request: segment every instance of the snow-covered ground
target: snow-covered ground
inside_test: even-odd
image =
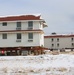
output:
[[[31,56],[0,56],[0,75],[74,75],[74,55],[66,54],[53,55],[49,55],[45,54],[46,55]]]

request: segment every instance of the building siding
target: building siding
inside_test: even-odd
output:
[[[0,22],[0,31],[9,30],[16,30],[17,26],[16,22],[17,23],[17,20],[15,23],[14,21],[12,22],[7,22],[7,26],[2,26],[2,23],[4,22]],[[43,30],[42,24],[41,27],[39,21],[33,21],[33,29],[39,29]],[[28,21],[26,22],[21,22],[20,20],[21,24],[21,30],[28,30]]]
[[[72,46],[72,43],[74,43],[74,39],[73,41],[70,39],[74,38],[71,34],[71,36],[63,37],[60,36],[59,38],[56,34],[55,36],[57,37],[51,36],[53,37],[48,36],[50,37],[45,37],[44,40],[44,45],[46,48],[55,49],[70,48],[74,48],[74,46]],[[52,37],[54,39],[55,40],[51,41]],[[53,48],[52,45],[52,44],[54,44]],[[59,41],[56,40],[59,39]],[[56,45],[59,44],[59,46]]]
[[[36,16],[29,15],[25,16],[17,16],[13,17],[15,16],[9,17],[0,18],[0,47],[21,47],[19,46],[24,47],[39,46],[44,46],[44,35],[43,30],[44,26],[43,28],[44,25],[43,22],[45,21],[41,19],[40,20],[40,16]],[[28,26],[28,22],[31,21],[33,22],[33,29],[29,29]],[[29,33],[33,33],[33,41],[28,39],[28,35]],[[21,33],[21,40],[17,40],[16,35],[17,33]],[[21,22],[21,27],[22,28],[18,29],[17,24],[17,22]],[[2,36],[5,32],[7,35],[7,39],[3,39]],[[6,22],[7,24],[7,26],[3,26],[2,23],[3,23]]]

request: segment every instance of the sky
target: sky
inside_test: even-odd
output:
[[[15,15],[31,14],[41,14],[42,18],[47,22],[45,23],[49,26],[45,28],[44,27],[44,31],[46,35],[48,35],[52,33],[52,32],[56,32],[58,34],[74,34],[74,0],[0,0],[0,16]]]

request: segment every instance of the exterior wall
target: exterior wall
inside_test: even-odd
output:
[[[8,20],[7,25],[8,26],[2,26],[2,23],[4,22],[0,22],[0,31],[9,30],[16,30],[17,26],[16,22],[17,22],[17,21],[10,22]],[[33,29],[39,29],[43,30],[43,29],[42,25],[40,25],[39,21],[33,21]],[[21,22],[21,29],[24,30],[28,30],[28,21],[20,21],[19,22]]]
[[[2,26],[2,22],[0,22],[0,31],[9,30],[16,30],[16,22],[7,22],[7,26]]]
[[[16,33],[12,33],[10,34],[6,34],[8,35],[7,38],[8,39],[2,39],[2,34],[0,34],[0,47],[19,47],[19,46],[23,47],[24,45],[24,47],[35,46],[40,46],[40,42],[39,33],[33,33],[34,37],[33,35],[33,42],[29,42],[28,39],[29,41],[28,37],[28,33],[22,33],[22,37],[21,42],[16,42],[17,38],[16,37]]]
[[[28,29],[29,31],[28,27],[28,23],[29,21],[33,21],[33,30],[43,30],[43,26],[42,21],[44,21],[43,19],[41,22],[41,19],[36,20],[38,19],[32,20],[13,20],[11,21],[9,17],[6,22],[5,20],[4,22],[4,19],[7,19],[5,18],[4,17],[2,22],[1,20],[0,23],[0,47],[17,47],[21,46],[25,47],[36,46],[44,46],[44,35],[41,31],[37,32],[39,31],[32,31],[32,28],[29,32]],[[28,38],[28,34],[31,30],[33,34],[33,42],[31,41],[32,42],[28,41],[29,39]],[[18,33],[21,33],[22,39],[21,37],[21,42],[16,42],[17,38],[16,37],[17,32]],[[15,28],[17,28],[17,22],[21,22],[21,29],[19,32],[16,31],[19,31]],[[2,36],[3,33],[7,33],[7,39],[3,39]],[[2,23],[5,22],[7,23],[7,26],[3,26]],[[7,32],[7,31],[11,30],[9,31],[13,30],[17,30],[13,32]],[[25,30],[26,30],[28,31],[24,31],[22,32],[21,30]],[[13,16],[12,19],[14,18]],[[4,31],[6,32],[3,32]]]
[[[43,25],[41,24],[39,24],[39,29],[43,30]]]
[[[50,45],[51,41],[49,38],[44,38],[44,47],[49,48],[51,48],[51,43]]]
[[[52,38],[48,38],[44,38],[44,45],[46,48],[55,49],[70,48],[74,48],[74,46],[72,46],[72,43],[74,43],[74,39],[73,41],[70,39],[74,38],[74,37],[55,37],[57,38],[53,38],[55,40],[53,41],[52,42]],[[52,44],[54,44],[53,48],[52,45]],[[59,41],[56,40],[59,39]],[[56,45],[59,44],[59,46]]]
[[[44,34],[40,34],[39,36],[41,36],[39,38],[40,42],[40,46],[43,46],[44,48]]]

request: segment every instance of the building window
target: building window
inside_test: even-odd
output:
[[[73,38],[71,38],[71,41],[73,41]]]
[[[33,29],[33,21],[29,21],[28,24],[28,29]]]
[[[53,42],[54,40],[52,37],[51,41]]]
[[[21,22],[17,22],[17,25],[16,30],[21,30]]]
[[[5,39],[7,39],[7,34],[2,34],[2,38]]]
[[[20,27],[21,29],[21,22],[17,22],[17,27],[19,28]]]
[[[59,42],[59,38],[57,38],[57,42]]]
[[[28,39],[33,39],[33,33],[28,33]]]
[[[52,47],[54,47],[54,44],[52,44]]]
[[[17,39],[21,39],[21,33],[17,33]]]
[[[57,47],[59,47],[59,43],[58,42]]]
[[[2,24],[3,26],[7,26],[7,22],[3,22]]]
[[[72,46],[74,46],[74,43],[72,43]]]

